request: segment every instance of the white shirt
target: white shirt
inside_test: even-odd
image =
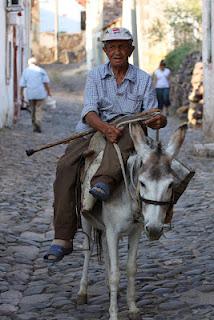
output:
[[[49,79],[47,74],[45,70],[42,68],[36,65],[32,64],[33,65],[29,65],[29,67],[24,70],[20,81],[20,86],[26,88],[26,95],[28,100],[36,100],[45,99],[47,96],[47,91],[45,90],[44,83],[49,83]]]
[[[169,82],[169,76],[171,72],[168,68],[164,68],[163,70],[159,69],[156,70],[154,74],[155,74],[157,80],[156,83],[155,87],[158,88],[168,88],[170,87]]]

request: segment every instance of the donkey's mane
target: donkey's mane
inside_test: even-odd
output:
[[[163,147],[161,142],[158,142],[157,147],[156,145],[155,153],[160,156],[163,154]]]

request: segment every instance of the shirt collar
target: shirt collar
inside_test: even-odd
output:
[[[124,78],[125,79],[130,80],[128,81],[135,82],[136,80],[136,71],[133,66],[134,65],[129,64],[129,66],[126,74]],[[106,79],[105,78],[112,75],[112,71],[111,69],[110,62],[107,62],[104,66],[103,72],[101,76],[102,79]]]
[[[110,63],[108,62],[104,64],[104,68],[102,73],[101,78],[104,79],[108,76],[111,76],[112,74],[111,68],[110,67]]]
[[[129,64],[129,67],[126,74],[124,79],[128,79],[129,81],[134,82],[136,81],[136,71],[134,67],[132,66],[134,65]]]

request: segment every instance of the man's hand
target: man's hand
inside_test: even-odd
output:
[[[121,128],[117,128],[113,125],[108,124],[105,129],[104,132],[104,134],[107,140],[112,143],[117,143],[119,139],[122,135],[123,129]]]
[[[165,127],[167,123],[167,118],[162,114],[160,114],[156,116],[152,119],[147,120],[145,121],[145,125],[153,129],[159,129]]]
[[[101,132],[106,138],[109,142],[113,143],[117,143],[119,139],[122,135],[123,129],[121,128],[116,128],[115,125],[107,123],[108,122],[103,122],[98,115],[94,112],[89,112],[85,117],[86,122],[93,128],[96,130]]]

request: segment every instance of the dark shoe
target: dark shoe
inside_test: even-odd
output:
[[[35,125],[33,130],[34,132],[41,133],[42,131],[40,126],[39,125]]]
[[[62,246],[61,245],[53,244],[49,249],[47,253],[44,257],[44,260],[47,262],[57,262],[63,259],[65,255],[71,254],[73,250],[73,246],[69,248],[65,248]],[[56,258],[49,258],[50,256],[54,256]]]
[[[109,198],[110,194],[110,189],[108,184],[101,182],[97,183],[89,190],[89,193],[93,195],[93,197],[94,197],[99,200],[104,201],[105,201]]]

